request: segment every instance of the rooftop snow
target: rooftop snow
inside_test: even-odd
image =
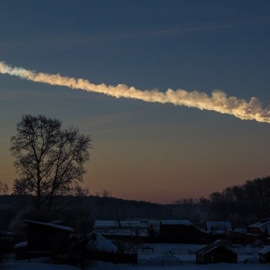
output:
[[[48,227],[64,231],[73,232],[74,232],[74,229],[70,227],[60,225],[52,223],[46,222],[41,222],[30,220],[26,220],[24,221],[28,224],[32,224]]]
[[[259,249],[259,254],[266,254],[270,252],[270,246],[265,246],[265,247],[260,250]]]
[[[226,221],[208,221],[207,223],[206,221],[206,226],[208,231],[224,230],[224,231],[228,230],[232,230],[232,227],[230,222]]]
[[[193,224],[188,220],[163,220],[160,222],[164,225],[184,225],[188,226]]]

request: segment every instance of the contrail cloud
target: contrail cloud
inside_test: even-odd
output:
[[[222,90],[214,90],[210,96],[205,93],[196,91],[189,92],[182,89],[175,90],[169,89],[165,92],[161,92],[157,90],[141,90],[134,87],[129,87],[124,84],[119,84],[115,86],[103,84],[94,84],[87,80],[81,78],[77,79],[75,78],[62,76],[59,74],[50,74],[32,71],[19,67],[13,67],[0,60],[0,73],[18,77],[27,80],[51,85],[64,86],[73,89],[78,89],[90,92],[100,93],[117,98],[125,98],[142,100],[146,102],[167,103],[173,104],[179,106],[183,106],[195,108],[202,110],[206,110],[218,112],[224,114],[229,114],[234,116],[243,120],[254,120],[261,122],[270,123],[270,109],[264,109],[259,100],[255,97],[251,97],[250,102],[233,96],[227,96]]]

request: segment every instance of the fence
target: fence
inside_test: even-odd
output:
[[[130,264],[137,264],[138,262],[138,255],[135,253],[130,254],[122,253],[113,253],[98,251],[90,251],[88,255],[90,259],[103,261],[106,262],[111,262],[117,264],[117,263]]]

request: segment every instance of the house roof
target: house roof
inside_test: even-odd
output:
[[[230,222],[226,221],[208,221],[207,223],[206,221],[206,226],[208,231],[221,231],[232,230],[232,226]]]
[[[212,245],[208,245],[202,248],[195,253],[198,255],[202,255],[210,252],[215,249],[219,247],[219,245],[210,244]]]
[[[182,225],[189,226],[193,224],[188,220],[163,220],[161,221],[162,225]]]
[[[15,244],[13,248],[17,249],[18,248],[22,248],[27,247],[28,243],[28,241],[22,241],[24,242],[20,242],[16,244]]]
[[[262,223],[269,221],[270,221],[270,217],[262,219],[261,220]]]
[[[270,253],[270,246],[266,246],[260,250],[259,251],[258,253],[261,254],[266,255],[264,254]]]
[[[264,220],[263,220],[259,222],[249,225],[248,228],[254,228],[258,229],[263,233],[268,233],[266,234],[270,235],[270,220],[266,220],[268,219]]]
[[[60,225],[52,223],[46,222],[41,222],[30,220],[25,220],[25,223],[30,224],[37,225],[39,226],[52,228],[58,230],[70,232],[74,232],[74,229],[70,227]]]
[[[234,251],[228,248],[223,246],[224,245],[218,244],[211,244],[209,245],[208,245],[197,251],[196,254],[200,256],[201,255],[203,255],[209,253],[214,250],[220,248],[227,250],[230,252],[236,253]]]
[[[89,234],[89,238],[90,238],[87,244],[87,249],[90,250],[95,250],[109,252],[115,252],[117,251],[117,247],[109,240],[104,237],[100,234],[96,232],[91,232],[93,233]]]
[[[269,226],[270,226],[270,220],[266,220],[268,221],[262,222],[262,221],[252,224],[247,227],[252,228],[250,227],[254,228],[265,228]]]

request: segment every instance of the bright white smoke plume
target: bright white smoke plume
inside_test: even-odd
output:
[[[196,91],[188,92],[181,89],[176,90],[168,89],[165,93],[154,90],[147,90],[143,91],[133,87],[129,87],[123,84],[119,84],[115,86],[102,84],[95,85],[87,80],[81,78],[77,79],[68,77],[64,77],[59,74],[53,74],[39,73],[19,67],[11,67],[4,62],[0,61],[0,73],[20,77],[20,78],[35,82],[39,82],[52,85],[65,86],[74,89],[79,89],[91,92],[100,93],[118,98],[122,97],[141,100],[146,102],[169,103],[176,105],[198,108],[197,109],[214,111],[225,114],[229,114],[244,120],[255,120],[259,122],[263,122],[270,123],[270,110],[263,109],[262,105],[258,99],[254,97],[251,98],[249,102],[242,99],[239,99],[233,96],[229,97],[221,90],[214,90],[210,97],[205,93]]]

